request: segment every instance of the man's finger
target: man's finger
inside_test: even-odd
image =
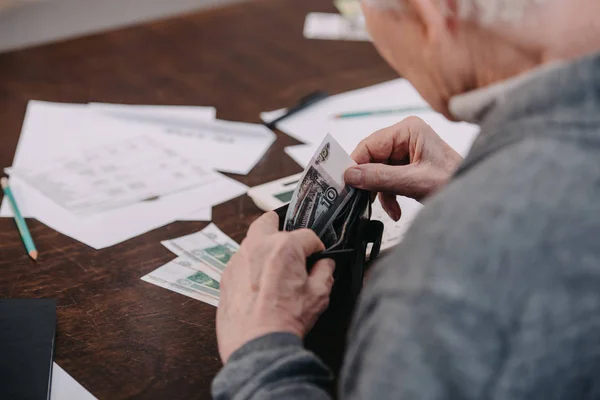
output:
[[[331,259],[321,259],[313,267],[308,278],[312,293],[318,296],[329,296],[334,282],[333,275],[335,268],[335,261]]]
[[[429,193],[432,187],[437,187],[440,177],[432,176],[431,171],[428,172],[423,166],[415,164],[403,166],[393,166],[382,164],[363,164],[348,169],[345,174],[345,182],[350,185],[357,188],[372,191],[383,192],[410,197],[418,200],[421,199]]]
[[[357,164],[376,163],[383,163],[388,161],[394,153],[403,153],[394,148],[405,149],[404,154],[397,154],[403,159],[408,153],[408,146],[403,144],[408,142],[408,134],[404,134],[405,130],[402,129],[398,130],[396,125],[390,127],[377,131],[361,141],[351,155],[351,157]]]
[[[378,197],[383,209],[393,220],[397,222],[401,217],[401,209],[395,194],[381,192]]]
[[[351,157],[357,164],[376,163],[388,163],[391,161],[399,161],[405,159],[409,154],[410,142],[418,137],[422,129],[426,128],[432,130],[423,120],[417,117],[408,117],[399,123],[375,132],[360,142],[356,149],[352,152]]]
[[[320,252],[325,250],[325,246],[315,232],[309,229],[300,229],[289,233],[289,236],[292,242],[300,247],[305,257],[307,257],[315,253]]]
[[[251,224],[248,230],[247,236],[261,235],[266,235],[273,234],[278,232],[279,222],[279,216],[273,211],[271,211],[266,213],[261,216]]]

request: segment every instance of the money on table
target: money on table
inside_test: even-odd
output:
[[[223,270],[233,254],[239,250],[239,245],[225,234],[214,224],[210,224],[202,231],[163,242],[161,243],[179,257],[141,278],[142,280],[204,302],[217,306],[219,298],[220,288],[219,284]]]
[[[189,259],[194,260],[196,268],[203,271],[219,282],[222,273],[233,254],[239,249],[239,245],[217,228],[215,224],[211,224],[206,228],[199,232],[181,237],[161,242],[164,246],[175,254],[181,256],[185,255]]]
[[[194,261],[186,258],[186,256],[181,256],[168,263],[147,275],[141,278],[142,280],[204,302],[216,306],[218,305],[219,295],[219,283],[204,273],[192,268]]]

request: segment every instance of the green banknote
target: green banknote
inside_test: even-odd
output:
[[[220,289],[219,283],[206,274],[190,267],[193,263],[186,256],[182,256],[153,271],[141,279],[143,280],[188,296],[214,305],[218,304]]]
[[[202,231],[189,235],[162,242],[163,245],[179,256],[186,255],[196,261],[204,264],[212,269],[216,273],[221,274],[233,255],[239,248],[238,244],[222,232],[212,223]],[[213,279],[218,278],[209,273]]]

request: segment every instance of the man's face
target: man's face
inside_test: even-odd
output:
[[[380,54],[402,77],[407,78],[434,109],[450,118],[448,110],[448,102],[450,97],[461,92],[461,66],[453,64],[459,55],[451,50],[456,47],[451,36],[445,32],[433,32],[427,29],[417,15],[410,11],[378,10],[363,4],[363,9],[368,29]]]

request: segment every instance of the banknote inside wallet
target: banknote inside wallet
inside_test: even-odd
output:
[[[345,290],[356,297],[360,290],[365,269],[368,263],[376,258],[379,253],[383,231],[383,224],[379,221],[370,221],[371,209],[369,192],[357,190],[350,199],[325,228],[320,237],[326,247],[325,251],[311,255],[307,260],[307,267],[309,271],[318,260],[331,257],[336,263],[336,270],[335,275],[336,283],[347,274],[349,279],[342,279],[346,284]],[[279,229],[282,231],[288,205],[275,210],[279,216]],[[367,248],[370,243],[372,245],[369,257],[367,261]],[[329,215],[322,215],[322,219],[330,219]]]

